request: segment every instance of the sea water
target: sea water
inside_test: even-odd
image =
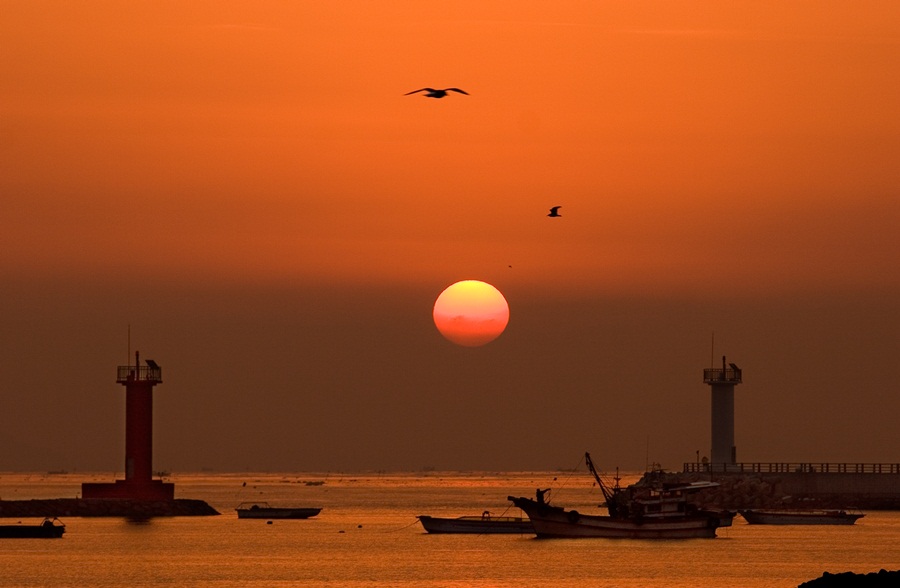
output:
[[[424,532],[415,515],[450,516],[477,515],[488,509],[493,515],[519,515],[506,499],[507,495],[532,496],[537,488],[551,488],[550,502],[587,513],[596,512],[602,497],[587,475],[552,472],[504,473],[427,473],[413,474],[205,474],[172,476],[178,498],[203,499],[221,512],[221,516],[160,518],[137,522],[119,518],[63,518],[68,530],[62,539],[0,539],[0,587],[96,587],[187,586],[224,588],[341,586],[354,587],[587,587],[791,587],[820,576],[824,571],[868,573],[883,569],[900,569],[900,512],[870,512],[854,526],[750,526],[737,516],[732,527],[719,529],[717,539],[679,540],[544,539],[515,535],[429,535]],[[82,481],[112,481],[113,475],[0,474],[0,498],[10,500],[77,496]],[[272,505],[323,507],[321,514],[308,520],[238,520],[234,508],[243,501],[265,501]],[[0,519],[8,525],[17,519]]]

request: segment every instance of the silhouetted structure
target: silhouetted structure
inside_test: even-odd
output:
[[[153,402],[152,397],[153,387],[157,384],[162,383],[160,366],[152,360],[146,360],[147,366],[140,366],[139,352],[136,352],[134,366],[118,366],[117,383],[123,384],[126,389],[126,439],[125,480],[117,480],[113,483],[82,483],[82,495],[84,499],[101,498],[110,498],[140,500],[174,500],[174,484],[152,478],[152,446]]]
[[[742,376],[741,369],[733,363],[726,366],[726,357],[722,356],[722,369],[709,368],[704,370],[704,382],[711,386],[711,454],[710,463],[714,466],[721,464],[736,464],[736,448],[734,444],[734,387],[742,382]]]
[[[900,463],[778,462],[737,462],[734,441],[734,386],[742,382],[741,369],[733,363],[728,364],[723,356],[722,369],[704,369],[704,382],[711,386],[712,448],[710,461],[685,462],[681,473],[654,471],[646,473],[639,483],[687,484],[702,481],[712,481],[719,485],[713,489],[703,491],[704,503],[731,510],[795,508],[802,506],[807,509],[842,509],[853,507],[865,510],[900,510]]]

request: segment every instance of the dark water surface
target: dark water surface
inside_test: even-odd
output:
[[[223,514],[215,517],[163,518],[138,523],[116,518],[67,518],[67,534],[60,540],[0,540],[0,586],[107,587],[169,586],[233,587],[309,586],[554,587],[790,587],[822,575],[822,571],[862,573],[900,568],[900,512],[870,512],[854,526],[749,526],[738,516],[733,527],[719,530],[717,539],[658,541],[589,539],[541,541],[525,535],[425,535],[415,515],[457,516],[490,510],[493,514],[520,514],[505,500],[508,494],[532,496],[536,487],[552,487],[551,502],[593,513],[602,497],[585,474],[529,473],[490,474],[430,473],[426,475],[384,474],[246,474],[174,476],[177,497],[204,499]],[[0,474],[0,499],[75,497],[82,481],[111,481],[113,476],[80,474],[52,475]],[[292,521],[238,520],[233,509],[239,502],[262,500],[274,505],[319,506],[325,509],[314,519]]]

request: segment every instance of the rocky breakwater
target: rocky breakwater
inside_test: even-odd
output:
[[[900,505],[900,491],[895,490],[893,495],[865,493],[848,489],[853,487],[848,481],[851,475],[819,473],[794,473],[773,474],[745,472],[708,474],[654,471],[645,473],[636,485],[683,484],[695,482],[716,482],[717,487],[701,491],[692,496],[695,501],[704,505],[732,510],[770,508],[819,508],[823,509],[858,508],[866,510],[895,509]],[[886,483],[895,480],[893,476],[880,476]],[[839,489],[837,482],[843,483]]]
[[[181,516],[213,516],[221,514],[203,500],[177,499],[169,501],[147,501],[123,499],[79,499],[57,498],[59,499],[0,500],[0,517],[10,518],[43,517],[118,517],[141,518]]]
[[[750,474],[746,475],[716,477],[713,481],[720,485],[692,494],[692,501],[712,507],[733,510],[755,508],[772,508],[783,504],[785,494],[779,479],[766,479],[760,476]],[[662,485],[672,485],[711,481],[708,476],[658,471],[646,472],[637,485],[655,487]]]
[[[751,475],[724,477],[714,480],[719,484],[717,488],[706,490],[698,494],[701,501],[721,508],[734,510],[743,509],[775,508],[784,505],[785,493],[779,480],[766,479]]]

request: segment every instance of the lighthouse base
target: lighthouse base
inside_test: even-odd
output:
[[[155,479],[138,482],[130,480],[117,480],[113,483],[82,483],[82,498],[87,499],[101,498],[106,499],[123,499],[157,501],[169,501],[174,500],[174,484]]]

